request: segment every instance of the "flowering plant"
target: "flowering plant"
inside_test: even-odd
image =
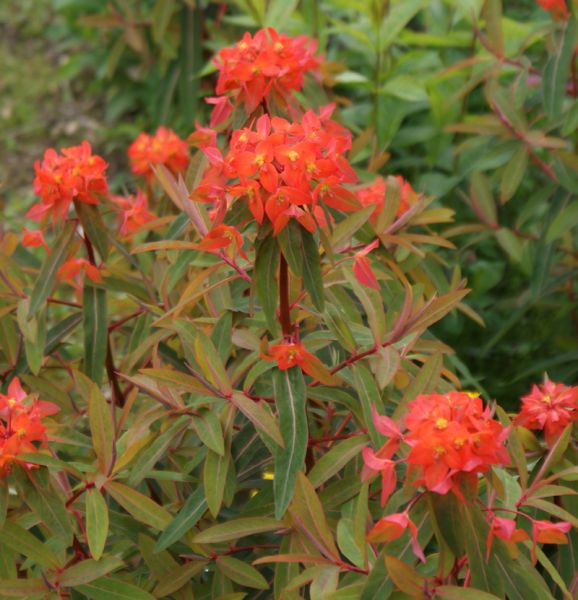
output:
[[[186,142],[166,128],[140,135],[129,148],[135,193],[122,196],[110,194],[105,161],[85,143],[59,152],[51,148],[36,166],[35,194],[41,199],[28,213],[42,228],[23,232],[22,247],[3,245],[0,324],[7,343],[2,353],[7,393],[0,396],[2,469],[0,593],[9,597],[170,598],[338,598],[571,598],[575,591],[576,461],[573,428],[578,415],[578,388],[548,381],[523,398],[522,410],[514,417],[476,393],[462,391],[448,359],[452,351],[430,329],[454,309],[475,317],[462,301],[468,291],[460,275],[440,269],[437,248],[454,248],[438,227],[453,220],[453,212],[420,193],[398,174],[382,177],[351,167],[352,138],[334,103],[315,105],[301,92],[305,74],[320,68],[313,40],[262,30],[217,55],[218,80],[209,129],[199,124]],[[33,392],[27,400],[19,379]]]

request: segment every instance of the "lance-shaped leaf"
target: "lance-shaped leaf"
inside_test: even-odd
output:
[[[78,592],[93,600],[155,600],[155,596],[130,583],[109,577],[104,576],[86,584],[80,585],[75,588]]]
[[[210,527],[195,535],[192,542],[200,544],[226,542],[253,535],[275,531],[284,527],[283,522],[277,520],[269,517],[246,517],[227,521]]]
[[[93,447],[97,457],[100,472],[104,474],[109,474],[112,468],[115,457],[114,425],[112,416],[111,407],[97,385],[85,376],[77,372],[75,376],[79,391],[86,400],[88,405],[88,416],[92,439]]]
[[[104,289],[85,281],[83,292],[83,316],[84,338],[84,373],[99,385],[102,381],[107,351],[108,336],[107,321],[106,293]]]
[[[198,573],[205,567],[206,561],[192,561],[183,565],[180,565],[160,579],[158,584],[154,591],[156,597],[161,598],[172,594],[184,586]]]
[[[172,519],[170,513],[164,508],[147,496],[121,483],[111,481],[106,483],[105,489],[114,499],[121,506],[138,521],[159,530],[164,530],[165,528]]]
[[[97,206],[75,201],[74,203],[75,209],[79,217],[84,231],[87,235],[90,241],[95,246],[103,260],[107,260],[109,247],[108,232]]]
[[[159,538],[155,546],[155,552],[160,552],[179,540],[184,535],[195,526],[207,509],[207,504],[203,488],[200,485],[189,497],[175,518],[167,526]]]
[[[294,367],[287,370],[276,370],[273,375],[273,385],[275,401],[279,417],[282,436],[285,444],[285,448],[278,448],[275,457],[275,477],[274,482],[275,514],[278,519],[284,514],[293,496],[296,473],[303,468],[308,442],[308,428],[306,410],[306,388],[300,367]]]
[[[204,465],[203,476],[204,489],[208,507],[212,515],[216,517],[220,510],[223,500],[229,467],[230,461],[230,455],[227,453],[221,456],[213,451],[208,450]]]
[[[98,578],[103,576],[120,567],[124,564],[121,558],[114,556],[108,556],[99,561],[91,559],[84,560],[71,566],[63,571],[60,577],[60,584],[67,587],[73,587],[91,582]]]
[[[302,228],[301,232],[302,242],[302,262],[303,284],[309,295],[315,307],[320,311],[324,311],[324,290],[321,269],[319,250],[318,246],[313,235]]]
[[[278,243],[292,273],[297,277],[301,277],[302,273],[302,253],[301,226],[292,218],[283,230],[277,236]]]
[[[241,392],[235,391],[231,397],[231,401],[239,411],[243,413],[246,418],[251,421],[259,433],[273,440],[277,444],[282,447],[285,445],[277,422],[268,410],[261,403],[253,401]]]
[[[45,596],[48,592],[47,586],[44,580],[35,578],[28,578],[26,579],[0,579],[0,588],[2,591],[2,596],[10,598],[19,598],[38,597]]]
[[[30,304],[28,312],[28,318],[31,318],[38,310],[46,300],[54,286],[58,269],[64,260],[70,248],[70,245],[75,234],[76,224],[69,222],[64,227],[57,240],[51,252],[46,258],[30,297]]]
[[[238,559],[228,556],[219,556],[216,561],[217,567],[224,575],[236,583],[251,588],[264,590],[270,588],[264,577],[252,566]]]
[[[30,559],[42,567],[50,568],[59,567],[59,562],[58,558],[50,548],[32,534],[18,525],[10,521],[6,521],[1,531],[2,544],[14,551]]]
[[[89,549],[94,559],[98,561],[102,555],[108,535],[109,527],[109,516],[107,503],[102,494],[97,488],[90,488],[85,495],[86,519],[86,532]]]
[[[368,437],[365,435],[360,435],[341,441],[336,444],[325,454],[318,460],[308,475],[310,482],[317,488],[339,472],[340,470],[354,458],[360,456],[362,450],[368,443]]]
[[[261,241],[256,250],[255,268],[256,292],[268,326],[271,332],[275,333],[278,328],[276,313],[278,294],[278,283],[277,274],[279,266],[280,252],[277,241],[272,235]]]

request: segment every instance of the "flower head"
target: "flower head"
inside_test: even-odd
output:
[[[136,195],[122,196],[112,196],[111,200],[116,204],[119,209],[120,217],[120,234],[124,236],[129,235],[138,231],[147,223],[156,220],[155,215],[148,211],[148,201],[146,196],[143,191],[138,189]]]
[[[44,234],[42,230],[31,231],[24,227],[23,226],[22,233],[22,245],[25,247],[37,247],[42,246],[49,254],[50,250],[45,241]]]
[[[83,141],[80,145],[62,149],[60,154],[51,148],[46,150],[42,162],[36,161],[35,166],[36,176],[34,180],[34,193],[40,197],[40,203],[35,205],[28,211],[27,216],[35,220],[42,220],[50,213],[53,221],[65,219],[71,200],[76,200],[89,204],[98,204],[100,196],[108,194],[108,185],[105,174],[107,165],[103,158],[97,155],[93,155],[90,145],[87,141]]]
[[[281,105],[287,104],[289,98],[288,93],[293,90],[300,90],[303,86],[305,73],[319,69],[319,59],[315,58],[316,42],[305,36],[291,37],[278,33],[272,28],[258,30],[253,37],[248,31],[235,46],[221,49],[213,61],[219,71],[216,92],[220,98],[209,99],[215,106],[211,120],[211,126],[217,125],[226,119],[235,106],[244,104],[246,113],[251,114],[259,104],[273,95]]]
[[[566,4],[565,0],[537,0],[540,7],[547,11],[551,13],[554,18],[559,19],[564,19],[568,17],[570,13]]]
[[[315,379],[327,385],[333,385],[335,382],[333,377],[321,361],[321,360],[306,350],[304,345],[299,342],[289,342],[287,341],[280,344],[270,346],[269,350],[269,354],[261,354],[265,360],[276,361],[279,369],[286,370],[298,365],[303,371]]]
[[[142,175],[148,180],[152,180],[154,174],[151,166],[163,165],[174,174],[183,172],[189,164],[189,156],[187,143],[178,136],[175,132],[160,125],[153,136],[142,132],[129,147],[128,156],[132,171],[136,175]]]
[[[515,421],[515,425],[520,425],[529,429],[544,430],[546,442],[550,447],[568,424],[578,420],[578,386],[571,387],[550,381],[546,376],[544,383],[540,385],[533,385],[531,392],[522,398],[522,408]]]
[[[59,412],[59,407],[52,403],[29,398],[22,388],[18,378],[14,378],[8,386],[7,395],[0,393],[0,476],[5,475],[10,469],[12,464],[18,462],[30,467],[31,465],[19,459],[20,454],[37,452],[38,446],[43,447],[47,443],[46,428],[42,420],[46,416]]]
[[[74,281],[79,276],[84,273],[95,283],[102,283],[102,278],[99,269],[84,258],[77,258],[71,257],[58,268],[57,275],[58,278],[64,281]]]
[[[239,254],[247,260],[247,256],[243,250],[243,239],[238,230],[234,227],[222,224],[215,227],[210,231],[206,235],[203,239],[197,246],[198,249],[210,252],[218,252],[222,250],[226,252],[231,257]]]
[[[411,520],[406,512],[390,514],[380,519],[370,531],[367,536],[368,541],[373,542],[388,542],[399,538],[408,528],[410,532],[412,540],[412,548],[415,556],[425,563],[425,557],[417,539],[418,530],[416,526]]]
[[[387,190],[387,184],[383,177],[377,177],[373,183],[363,186],[357,190],[357,197],[361,205],[365,207],[371,206],[375,207],[370,219],[371,223],[376,223],[379,216],[383,211],[385,206],[385,198]],[[395,214],[397,218],[401,217],[410,207],[415,201],[417,195],[409,183],[402,177],[398,175],[396,179],[400,187],[399,203],[396,210]]]

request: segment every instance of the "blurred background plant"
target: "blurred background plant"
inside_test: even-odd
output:
[[[47,146],[64,146],[86,137],[114,166],[118,175],[126,175],[125,149],[141,130],[153,132],[161,123],[186,136],[196,120],[206,125],[209,110],[203,99],[212,90],[210,58],[218,48],[236,41],[244,31],[270,25],[290,34],[306,33],[317,38],[327,58],[323,76],[329,92],[317,102],[337,101],[339,119],[355,133],[352,161],[368,181],[376,174],[402,174],[417,190],[437,197],[436,203],[456,210],[456,221],[446,233],[459,250],[430,254],[423,265],[442,290],[448,279],[468,278],[472,292],[466,299],[468,315],[457,311],[434,329],[436,335],[455,349],[452,364],[466,386],[477,387],[510,409],[545,369],[554,380],[573,382],[578,371],[577,294],[578,157],[576,150],[578,119],[575,19],[558,22],[531,0],[400,0],[239,0],[220,3],[208,0],[44,0],[7,0],[0,7],[2,77],[0,81],[0,150],[2,227],[19,230],[25,206],[30,204],[33,163]]]

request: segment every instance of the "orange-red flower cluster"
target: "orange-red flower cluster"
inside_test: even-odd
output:
[[[412,549],[414,553],[422,562],[426,562],[425,557],[418,541],[418,531],[416,526],[411,520],[407,512],[401,512],[388,515],[380,519],[370,531],[367,536],[368,541],[373,543],[378,542],[387,542],[392,541],[400,537],[406,530],[410,530]]]
[[[387,190],[387,184],[383,177],[377,177],[373,183],[362,187],[357,192],[357,197],[361,205],[365,207],[374,206],[375,208],[370,218],[371,223],[375,223],[385,207],[384,203]],[[395,213],[398,218],[404,214],[416,200],[417,194],[413,189],[409,182],[400,176],[396,176],[400,189],[399,204]]]
[[[319,59],[314,57],[317,47],[316,41],[305,36],[291,37],[277,33],[272,27],[266,30],[259,30],[253,37],[248,31],[234,47],[221,49],[213,61],[219,71],[216,93],[219,97],[207,99],[215,105],[211,119],[211,127],[223,122],[237,105],[244,103],[246,113],[250,114],[264,101],[273,95],[278,104],[287,105],[290,90],[300,90],[303,86],[305,73],[319,68]]]
[[[566,4],[565,0],[537,0],[538,4],[545,10],[551,13],[555,18],[560,19],[564,19],[568,17],[570,13]]]
[[[257,120],[255,126],[235,131],[232,136],[229,149],[225,157],[216,146],[204,144],[200,147],[211,163],[199,185],[190,196],[193,200],[228,205],[230,201],[245,200],[256,221],[260,224],[267,218],[272,224],[276,236],[292,217],[312,233],[317,228],[316,211],[323,211],[322,205],[339,210],[354,210],[360,206],[353,193],[343,185],[356,181],[356,176],[343,154],[352,146],[350,133],[330,118],[334,106],[327,106],[317,115],[311,111],[306,112],[300,122],[293,123],[281,118],[264,115]]]
[[[51,252],[45,241],[44,234],[42,230],[29,230],[25,227],[23,227],[22,232],[22,245],[25,247],[38,247],[42,246],[46,251],[47,253]]]
[[[84,258],[78,258],[71,257],[60,266],[57,272],[57,277],[62,280],[73,282],[80,275],[84,273],[95,283],[102,283],[102,278],[99,269]]]
[[[62,149],[60,154],[51,148],[46,150],[41,164],[38,160],[35,164],[36,176],[34,180],[34,193],[40,197],[40,202],[32,207],[27,213],[27,217],[36,220],[41,220],[50,212],[53,221],[64,219],[72,199],[89,204],[99,204],[99,197],[108,194],[108,186],[105,174],[107,165],[102,157],[92,154],[91,146],[87,141],[83,141],[80,145]]]
[[[243,239],[238,230],[234,227],[221,224],[212,229],[197,246],[198,249],[209,252],[217,253],[222,250],[226,252],[231,258],[239,254],[247,260],[247,256],[243,250]]]
[[[323,364],[319,358],[307,351],[303,343],[286,341],[280,344],[270,346],[269,350],[270,354],[261,354],[265,360],[276,361],[279,369],[286,370],[298,365],[303,371],[315,379],[328,385],[333,385],[335,382],[331,374]]]
[[[540,385],[533,385],[531,393],[521,398],[522,408],[514,423],[533,430],[544,430],[546,443],[550,446],[554,443],[559,435],[569,423],[578,421],[578,386],[571,387],[550,381],[546,376],[544,383]]]
[[[463,473],[471,475],[487,471],[491,465],[510,463],[504,443],[509,431],[492,418],[488,407],[484,408],[481,399],[473,394],[462,392],[451,392],[447,394],[419,395],[409,406],[405,421],[405,433],[390,418],[374,414],[374,424],[377,430],[390,438],[378,452],[365,448],[363,456],[366,467],[365,476],[370,472],[382,472],[382,505],[386,502],[396,485],[395,462],[392,458],[399,448],[402,439],[411,448],[406,460],[409,466],[408,475],[415,476],[413,485],[422,485],[427,489],[443,495],[452,490],[458,497],[462,496],[457,479]]]
[[[423,485],[429,490],[444,494],[454,487],[456,474],[465,473],[484,473],[492,465],[509,463],[509,457],[504,444],[508,431],[497,421],[491,418],[489,407],[484,408],[481,399],[475,395],[464,392],[451,392],[447,394],[419,395],[409,406],[409,411],[405,419],[407,431],[404,440],[412,448],[406,460],[413,470],[419,470],[419,478],[415,481],[415,485]]]
[[[42,421],[43,417],[54,414],[59,411],[59,407],[49,402],[34,400],[27,401],[27,394],[23,391],[18,378],[14,378],[8,387],[8,395],[0,394],[0,476],[4,475],[9,471],[12,464],[16,462],[21,462],[26,465],[30,464],[19,460],[20,454],[37,452],[38,447],[43,447],[47,443],[46,429]]]
[[[146,196],[140,188],[135,195],[123,196],[112,196],[111,200],[116,204],[119,209],[120,215],[120,234],[124,236],[137,232],[143,225],[156,219],[155,215],[148,211],[148,201]]]
[[[143,176],[150,181],[154,175],[152,166],[163,165],[174,174],[182,173],[189,164],[188,144],[178,136],[175,132],[170,129],[160,126],[154,135],[150,135],[144,132],[140,134],[129,147],[128,152],[129,161],[134,174]]]

